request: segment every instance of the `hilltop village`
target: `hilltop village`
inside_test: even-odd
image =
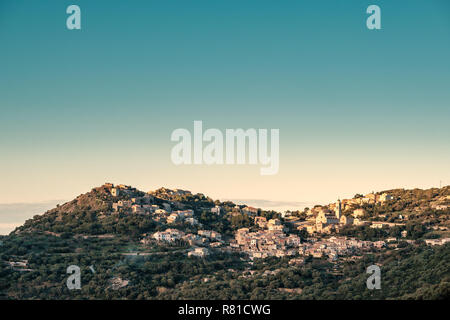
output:
[[[115,213],[143,215],[151,216],[154,221],[167,226],[165,230],[143,235],[141,241],[145,246],[155,242],[171,244],[182,242],[187,244],[190,248],[187,252],[187,256],[206,257],[214,249],[231,252],[245,253],[251,259],[273,257],[293,257],[292,263],[300,263],[304,257],[326,258],[333,262],[346,258],[358,259],[366,252],[383,249],[388,246],[397,246],[401,241],[412,244],[417,240],[408,235],[407,224],[410,214],[399,214],[387,219],[385,213],[370,216],[369,211],[377,207],[382,208],[388,204],[392,205],[399,199],[387,192],[358,195],[351,199],[344,199],[328,205],[307,208],[302,212],[267,213],[260,209],[227,203],[223,205],[216,201],[212,206],[190,206],[178,200],[193,198],[203,198],[202,194],[194,195],[189,191],[177,189],[173,190],[162,188],[152,192],[137,194],[137,189],[124,185],[115,185],[109,183],[104,185],[112,197],[112,208]],[[243,217],[248,223],[248,227],[239,228],[224,237],[218,231],[205,229],[198,217],[201,213],[213,215],[225,219],[233,219],[233,217]],[[357,237],[346,236],[349,229],[360,227],[385,230],[388,235],[373,241],[363,240]],[[436,199],[430,203],[430,208],[440,211],[448,210],[450,204],[450,196],[447,195]],[[445,236],[441,238],[425,239],[426,244],[439,245],[450,241],[449,237]],[[448,225],[429,226],[441,231],[448,231]],[[389,236],[395,230],[396,236]],[[417,206],[412,212],[418,212]],[[185,230],[188,225],[190,230]]]
[[[336,299],[429,298],[446,296],[450,282],[448,276],[448,262],[450,231],[450,187],[412,190],[395,189],[356,195],[350,199],[339,199],[332,203],[294,211],[277,212],[226,201],[214,200],[203,194],[185,190],[161,188],[146,193],[130,186],[106,183],[27,221],[7,236],[0,236],[0,298],[82,299],[89,298],[112,299],[208,299],[212,297],[219,299]],[[365,287],[367,265],[382,265],[384,290],[374,293]],[[67,269],[71,265],[79,266],[82,274],[82,288],[76,292],[66,287]],[[399,284],[398,273],[406,278]]]

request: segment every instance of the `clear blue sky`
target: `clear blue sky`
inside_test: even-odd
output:
[[[146,190],[161,186],[185,188],[220,198],[238,198],[295,201],[330,201],[356,193],[398,187],[428,187],[450,183],[450,2],[445,0],[333,1],[204,0],[180,1],[62,1],[0,0],[0,149],[0,203],[46,201],[71,198],[107,181],[130,184]],[[245,166],[174,166],[170,161],[170,133],[178,127],[192,129],[192,120],[203,120],[204,126],[218,128],[280,128],[280,173],[275,176],[259,176],[259,167]],[[366,7],[371,4],[380,5],[382,15],[382,30],[371,31],[366,28]],[[66,7],[71,4],[80,5],[82,13],[82,30],[66,30]]]

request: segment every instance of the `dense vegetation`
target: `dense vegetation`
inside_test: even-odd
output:
[[[236,254],[215,253],[205,259],[186,257],[184,246],[154,246],[147,248],[145,256],[125,256],[120,253],[141,251],[139,244],[123,239],[88,239],[84,240],[64,239],[46,235],[12,236],[4,240],[1,257],[4,261],[16,256],[27,259],[32,272],[19,272],[3,265],[0,271],[2,297],[16,299],[221,299],[444,299],[450,297],[450,244],[432,247],[422,244],[418,246],[406,245],[399,250],[391,250],[381,253],[367,255],[359,260],[342,263],[338,269],[326,260],[308,258],[303,266],[289,266],[286,258],[272,258],[256,261],[251,267]],[[382,290],[367,290],[366,285],[366,267],[375,263],[381,265],[382,275]],[[68,290],[65,283],[68,276],[65,269],[72,264],[81,266],[82,290]],[[110,281],[114,276],[131,281],[128,286],[114,291],[110,286]],[[264,275],[266,270],[275,271],[274,274]],[[88,269],[92,264],[95,274]],[[249,270],[255,274],[249,275]]]
[[[278,274],[265,276],[260,274],[254,277],[246,279],[231,277],[220,279],[206,283],[194,283],[187,285],[181,285],[175,289],[165,293],[160,297],[171,299],[207,299],[211,297],[219,299],[448,299],[450,295],[450,245],[439,247],[428,247],[424,245],[416,248],[408,246],[399,251],[390,251],[383,254],[369,255],[358,261],[345,263],[337,273],[332,271],[332,266],[326,261],[313,259],[309,260],[304,266],[287,268],[284,259],[271,258],[263,263],[255,264],[254,269],[279,269]],[[381,290],[368,290],[366,286],[367,275],[366,267],[376,263],[381,265]],[[294,293],[290,293],[283,289],[301,289]]]

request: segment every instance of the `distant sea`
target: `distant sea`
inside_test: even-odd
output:
[[[55,200],[53,201],[42,202],[36,203],[20,203],[0,204],[0,235],[7,235],[17,227],[22,225],[25,221],[31,218],[36,215],[40,215],[44,213],[48,210],[54,208],[58,204],[62,204],[66,202],[62,200]]]

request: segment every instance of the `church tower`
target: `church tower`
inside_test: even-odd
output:
[[[340,220],[340,219],[342,215],[342,213],[341,202],[339,198],[336,204],[335,213],[335,214],[338,220]]]

